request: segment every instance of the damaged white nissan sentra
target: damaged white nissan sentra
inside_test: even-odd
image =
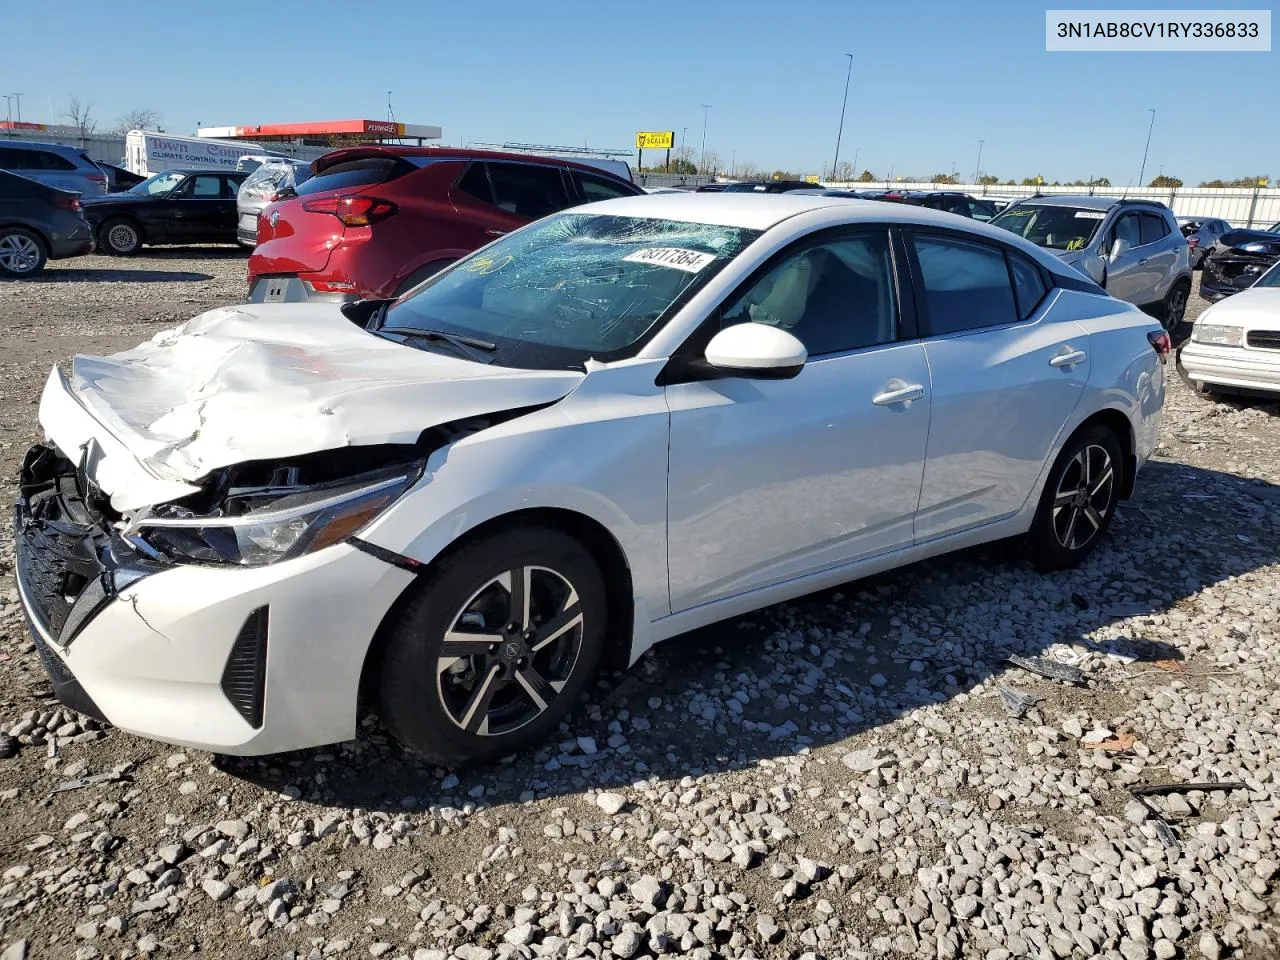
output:
[[[1047,569],[1077,564],[1095,548],[1156,442],[1168,339],[1157,323],[1034,246],[1000,229],[927,209],[824,197],[666,195],[604,201],[537,222],[489,245],[394,302],[220,307],[121,355],[75,358],[69,376],[52,371],[39,408],[46,439],[23,463],[16,523],[20,594],[56,692],[68,705],[141,735],[229,754],[258,754],[330,743],[355,736],[359,703],[368,702],[406,746],[443,762],[503,755],[550,733],[603,660],[627,665],[658,640],[787,598],[982,541],[1026,534],[1034,562]]]

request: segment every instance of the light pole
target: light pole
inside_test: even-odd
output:
[[[1154,108],[1148,108],[1151,115],[1149,126],[1148,135],[1144,149],[1142,163],[1138,180],[1138,189],[1143,188],[1143,181],[1148,152],[1156,111]]]
[[[856,168],[857,168],[857,164],[858,158],[860,151],[860,145],[855,150],[855,155],[853,163],[853,179],[856,180],[858,175]]]
[[[705,175],[706,169],[706,153],[705,146],[707,122],[709,110],[712,105],[702,104],[701,106],[704,111],[704,120],[702,133],[701,150],[701,170]]]
[[[8,120],[11,128],[12,126],[12,98],[8,95],[0,95],[6,100],[6,104]],[[12,131],[10,128],[9,132],[11,136]]]
[[[985,141],[980,139],[978,142],[978,153],[973,183],[977,184],[981,175],[980,171],[981,163],[981,158],[983,147]]]
[[[851,75],[853,56],[850,52],[845,54],[848,59],[848,63],[844,93],[833,162],[832,173],[832,180],[836,179],[836,169],[838,165],[838,158],[847,103],[847,98]]]
[[[20,125],[22,123],[20,102],[22,93],[13,93],[11,95],[14,99],[16,105],[17,121]]]

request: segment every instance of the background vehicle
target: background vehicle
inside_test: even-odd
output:
[[[106,176],[108,181],[108,193],[122,192],[142,182],[146,177],[135,174],[121,167],[97,161],[97,165]]]
[[[730,184],[718,182],[710,182],[696,187],[694,192],[704,193],[711,192],[724,192]]]
[[[297,185],[310,177],[311,171],[310,164],[300,161],[271,158],[262,158],[262,162],[257,162],[240,187],[237,198],[237,222],[236,239],[243,246],[251,248],[256,246],[258,233],[258,219],[262,211],[282,193],[294,190]]]
[[[1209,307],[1196,319],[1190,338],[1179,351],[1178,368],[1181,375],[1199,392],[1230,392],[1263,393],[1274,399],[1280,392],[1280,262],[1264,273],[1251,287]]]
[[[1178,217],[1177,221],[1183,235],[1188,241],[1190,265],[1193,270],[1198,269],[1218,238],[1233,228],[1224,220],[1212,218],[1206,219],[1187,217]]]
[[[75,192],[86,198],[106,192],[108,181],[106,174],[80,149],[63,145],[30,141],[18,141],[0,140],[0,168],[59,189]]]
[[[0,276],[27,277],[36,275],[43,269],[47,260],[72,257],[87,253],[92,249],[92,233],[82,213],[79,194],[58,189],[6,171],[0,171]]]
[[[433,147],[366,146],[335,151],[312,162],[312,177],[295,188],[297,196],[273,203],[258,220],[258,245],[249,260],[250,302],[357,299],[396,296],[470,252],[535,219],[589,201],[644,194],[637,185],[576,161],[513,153]]]
[[[211,311],[116,357],[79,358],[50,373],[39,415],[46,435],[21,465],[15,537],[19,594],[56,687],[122,729],[229,754],[263,754],[351,738],[362,688],[396,737],[423,756],[446,762],[500,757],[550,736],[602,661],[631,664],[656,642],[780,601],[988,540],[1025,535],[1033,561],[1046,570],[1078,565],[1096,548],[1157,442],[1168,337],[1156,322],[1043,251],[1004,231],[926,209],[820,197],[625,197],[552,215],[477,252],[395,302],[241,306]],[[79,523],[48,530],[61,514]]]
[[[779,180],[760,180],[758,181],[743,181],[726,184],[721,192],[730,193],[762,193],[773,194],[801,190],[810,190],[821,189],[818,185],[805,181]]]
[[[1181,323],[1192,286],[1188,246],[1170,210],[1160,202],[1084,196],[1058,195],[1033,197],[1005,208],[990,222],[1047,249],[1103,286],[1111,295],[1137,305],[1162,320],[1171,332]]]
[[[1220,236],[1202,262],[1200,295],[1211,301],[1218,300],[1250,287],[1274,264],[1280,260],[1280,223],[1276,223],[1264,230],[1232,230]]]
[[[248,141],[228,141],[199,137],[184,137],[144,130],[133,130],[126,133],[124,166],[133,173],[146,177],[165,171],[215,170],[237,172],[240,158],[247,155],[288,157],[287,155]]]
[[[933,192],[914,191],[905,193],[893,192],[871,196],[876,199],[913,204],[952,213],[980,221],[989,221],[997,214],[997,207],[993,204],[960,192],[939,191]]]
[[[124,192],[88,199],[85,203],[85,215],[92,226],[100,250],[115,255],[130,255],[138,252],[144,244],[236,243],[236,195],[246,174],[234,172],[169,171],[152,177]]]

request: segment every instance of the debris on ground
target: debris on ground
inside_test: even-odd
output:
[[[1005,684],[998,684],[996,688],[1010,717],[1020,719],[1037,703],[1043,698],[1024,692]]]
[[[1018,667],[1046,678],[1070,684],[1081,684],[1085,678],[1083,672],[1077,667],[1054,660],[1042,657],[1033,657],[1014,654],[1007,657],[1007,661]]]

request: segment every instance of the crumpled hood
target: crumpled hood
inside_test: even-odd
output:
[[[409,347],[371,335],[345,318],[335,304],[236,305],[212,310],[131,350],[105,357],[75,356],[64,389],[109,435],[107,448],[123,446],[156,479],[191,484],[215,469],[244,461],[278,458],[354,445],[414,442],[428,427],[462,418],[552,402],[570,393],[586,374],[570,371],[534,371],[495,367]],[[67,425],[74,415],[56,389],[60,376],[55,369],[41,405],[41,424],[66,455],[74,459],[85,441],[83,424]],[[139,498],[125,491],[114,491],[97,478],[119,509]]]

